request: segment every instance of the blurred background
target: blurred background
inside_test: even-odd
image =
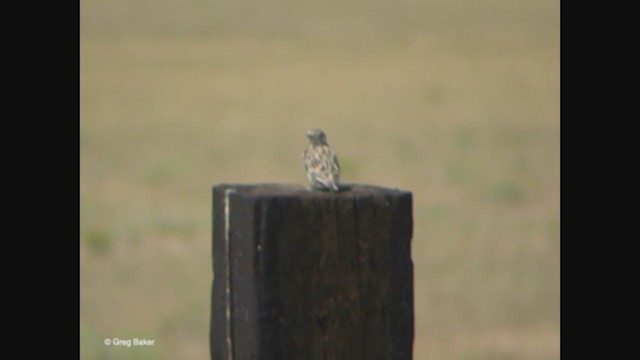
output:
[[[307,184],[300,156],[306,145],[305,131],[315,127],[324,129],[341,162],[343,181],[409,189],[414,196],[415,332],[414,359],[559,359],[560,250],[559,1],[475,0],[326,1],[81,0],[80,237],[80,350],[82,359],[208,359],[209,306],[211,279],[211,187],[216,184],[273,182]],[[155,338],[155,347],[105,347],[104,338]]]

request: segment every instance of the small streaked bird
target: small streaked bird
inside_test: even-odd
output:
[[[337,157],[334,151],[328,145],[325,133],[319,129],[313,129],[308,131],[306,135],[309,140],[310,144],[303,154],[304,166],[312,189],[338,191],[340,169]]]

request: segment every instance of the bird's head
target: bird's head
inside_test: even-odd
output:
[[[320,129],[313,129],[308,131],[306,135],[307,137],[310,141],[311,145],[327,145],[327,142],[325,133]]]

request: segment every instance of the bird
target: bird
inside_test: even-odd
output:
[[[309,140],[309,145],[303,153],[304,167],[312,189],[323,190],[327,190],[335,192],[339,191],[340,168],[336,153],[328,146],[326,135],[322,129],[312,129],[307,132],[306,136]]]

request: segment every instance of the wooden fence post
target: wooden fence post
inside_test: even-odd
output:
[[[333,359],[338,360],[411,359],[414,333],[413,302],[413,269],[410,246],[412,235],[412,194],[406,191],[363,185],[342,185],[339,193],[311,191],[299,186],[267,184],[245,185],[224,184],[213,187],[213,264],[214,278],[212,290],[210,348],[213,360],[230,360]]]

